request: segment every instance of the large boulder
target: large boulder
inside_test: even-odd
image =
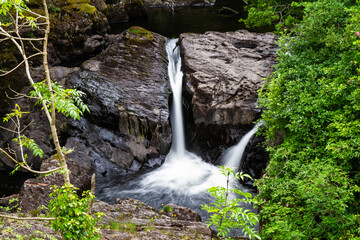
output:
[[[20,120],[22,134],[34,140],[37,145],[44,151],[44,159],[49,158],[54,152],[53,142],[51,136],[50,125],[40,106],[35,105],[35,101],[29,98],[13,98],[17,96],[12,90],[14,84],[16,90],[16,84],[22,87],[18,92],[27,96],[32,89],[29,87],[28,80],[21,74],[19,74],[19,78],[11,82],[11,88],[4,88],[4,90],[9,97],[5,108],[0,111],[1,117],[2,117],[11,112],[15,107],[17,103],[20,107],[22,112],[25,112]],[[7,150],[9,148],[16,152],[18,157],[21,156],[18,144],[12,140],[14,137],[14,133],[3,128],[0,132],[0,148]],[[58,67],[51,67],[50,72],[53,80],[63,85],[64,83],[62,79],[80,68],[69,68],[57,66]],[[56,119],[57,130],[60,138],[61,144],[65,144],[67,135],[68,125],[65,116],[61,114],[57,114]],[[42,162],[41,158],[33,155],[29,149],[24,148],[24,153],[27,154],[27,161],[34,169],[38,170]],[[0,154],[0,170],[12,170],[15,166],[13,162],[4,154]],[[45,77],[42,65],[41,66],[31,69],[34,81],[42,81]],[[1,126],[6,128],[12,130],[16,127],[12,121],[2,122]],[[19,171],[23,171],[20,167]]]
[[[169,117],[168,100],[171,93],[167,77],[167,57],[165,51],[165,38],[159,35],[138,27],[132,27],[121,34],[110,37],[110,45],[104,52],[90,59],[82,64],[81,70],[73,74],[69,80],[68,85],[84,91],[87,95],[85,100],[92,112],[79,122],[72,122],[73,129],[70,134],[82,139],[91,149],[94,155],[99,156],[99,161],[107,160],[121,168],[128,170],[135,160],[141,165],[151,159],[167,153],[170,147],[171,137],[171,130],[169,124]]]
[[[51,187],[52,185],[62,186],[64,183],[63,175],[60,173],[56,173],[46,176],[41,176],[37,178],[31,178],[26,180],[18,196],[20,204],[19,205],[22,211],[26,212],[37,211],[42,205],[47,206],[50,199],[48,195],[52,192]],[[88,190],[90,189],[90,178],[91,168],[86,168],[82,167],[73,159],[67,157],[67,164],[70,171],[70,179],[72,184],[81,191]],[[46,171],[57,168],[59,162],[56,158],[55,154],[54,156],[44,161],[41,166],[41,171]]]
[[[93,212],[102,212],[106,214],[102,218],[100,229],[102,237],[99,239],[106,240],[141,239],[156,240],[200,239],[207,240],[213,239],[217,239],[216,234],[204,223],[197,218],[186,216],[181,213],[192,213],[193,217],[198,214],[189,209],[172,205],[176,213],[169,216],[163,212],[153,208],[137,200],[131,199],[117,199],[116,203],[112,205],[99,201],[95,201],[93,208]],[[32,221],[21,222],[9,220],[4,219],[0,225],[3,227],[12,227],[12,229],[16,229],[15,233],[40,237],[35,231],[40,231],[46,234],[60,238],[59,234],[49,227],[46,222]],[[1,236],[4,238],[15,238],[14,234],[10,231],[4,231]],[[183,209],[178,213],[177,208]],[[27,224],[31,225],[30,229]]]
[[[257,91],[262,85],[262,79],[272,72],[272,67],[276,59],[275,46],[275,42],[276,37],[273,33],[259,34],[253,33],[243,30],[224,33],[214,32],[208,32],[204,34],[181,34],[180,41],[182,52],[186,85],[186,90],[192,97],[192,108],[195,124],[216,124],[225,125],[250,124],[255,120],[258,112],[255,108],[257,99]]]
[[[190,148],[208,161],[216,161],[226,148],[235,144],[253,127],[252,123],[260,116],[261,111],[256,108],[257,91],[263,85],[263,79],[271,72],[276,59],[276,36],[271,33],[251,33],[245,30],[224,33],[214,32],[207,32],[203,34],[184,33],[180,35],[180,43],[183,60],[184,82],[184,94],[186,105],[185,109],[186,127],[186,133]],[[259,177],[261,171],[266,165],[266,156],[263,149],[259,149],[257,145],[253,144],[253,150],[263,154],[254,154],[250,157],[255,160],[249,168],[245,169],[247,173],[251,173],[255,177]],[[259,139],[251,141],[258,143]],[[248,164],[253,161],[245,160]]]

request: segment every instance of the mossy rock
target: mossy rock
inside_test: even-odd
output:
[[[87,3],[75,3],[73,4],[68,5],[64,7],[63,6],[63,10],[69,12],[79,11],[93,15],[91,14],[93,14],[97,11],[96,7]]]
[[[149,31],[141,27],[135,26],[132,27],[125,31],[125,38],[126,38],[128,43],[133,44],[142,44],[146,43],[151,42],[154,40],[154,36],[151,31]]]
[[[147,11],[142,1],[143,0],[125,0],[124,4],[124,8],[126,12],[126,13],[130,19],[144,19],[148,17]]]

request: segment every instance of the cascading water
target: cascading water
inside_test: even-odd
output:
[[[164,162],[160,167],[150,172],[136,178],[108,187],[103,189],[100,199],[105,201],[112,202],[117,198],[134,198],[142,201],[156,208],[160,208],[162,204],[166,204],[171,203],[191,208],[199,212],[204,220],[208,217],[207,213],[201,209],[201,204],[208,204],[214,200],[205,190],[213,186],[226,185],[226,181],[224,176],[220,174],[219,168],[211,164],[204,162],[201,158],[185,149],[185,142],[182,111],[182,83],[181,60],[179,48],[176,45],[177,39],[170,39],[166,46],[169,61],[168,72],[173,94],[173,105],[171,117],[173,132],[173,141],[171,149]],[[236,187],[244,191],[251,191],[236,183]]]
[[[241,162],[243,154],[248,143],[252,137],[257,131],[258,129],[262,124],[260,120],[254,127],[251,131],[250,131],[244,136],[242,138],[238,144],[226,150],[224,154],[222,155],[221,162],[223,166],[231,167],[235,169],[236,171],[241,166]]]

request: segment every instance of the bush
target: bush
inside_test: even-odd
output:
[[[231,168],[225,167],[221,167],[221,172],[226,178],[227,185],[224,187],[218,186],[209,188],[208,191],[211,195],[215,197],[215,202],[213,203],[201,205],[203,209],[212,214],[208,220],[206,221],[209,226],[214,226],[219,231],[218,235],[226,238],[227,239],[232,239],[227,237],[231,229],[242,228],[243,233],[251,238],[261,239],[253,227],[258,223],[258,219],[255,213],[241,206],[241,203],[252,203],[252,195],[249,193],[245,193],[238,189],[229,188],[229,185],[231,178],[238,179],[243,179],[245,176],[251,178],[248,174],[236,173]],[[231,195],[233,194],[237,194],[237,196]]]
[[[60,232],[64,240],[96,240],[100,238],[100,231],[96,224],[101,218],[102,213],[95,213],[96,217],[94,218],[89,212],[89,208],[91,201],[96,197],[88,191],[82,193],[83,198],[79,199],[78,195],[76,194],[75,189],[72,185],[65,185],[60,188],[57,186],[53,186],[54,192],[50,194],[51,199],[48,206],[51,216],[56,219],[50,222],[51,227],[56,231]]]

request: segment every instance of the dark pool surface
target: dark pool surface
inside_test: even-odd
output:
[[[119,23],[112,26],[112,32],[116,34],[132,26],[140,26],[169,38],[177,38],[182,33],[188,32],[199,33],[203,33],[207,31],[220,31],[218,32],[234,31],[240,29],[245,29],[244,24],[237,21],[241,18],[245,18],[246,14],[244,10],[245,3],[240,0],[217,0],[214,6],[198,7],[176,7],[173,13],[169,8],[148,8],[148,18],[140,21],[131,21],[127,23]],[[228,7],[238,12],[238,14],[226,15],[219,13],[219,10],[224,6]],[[251,29],[249,30],[260,32],[266,31],[266,29]]]

